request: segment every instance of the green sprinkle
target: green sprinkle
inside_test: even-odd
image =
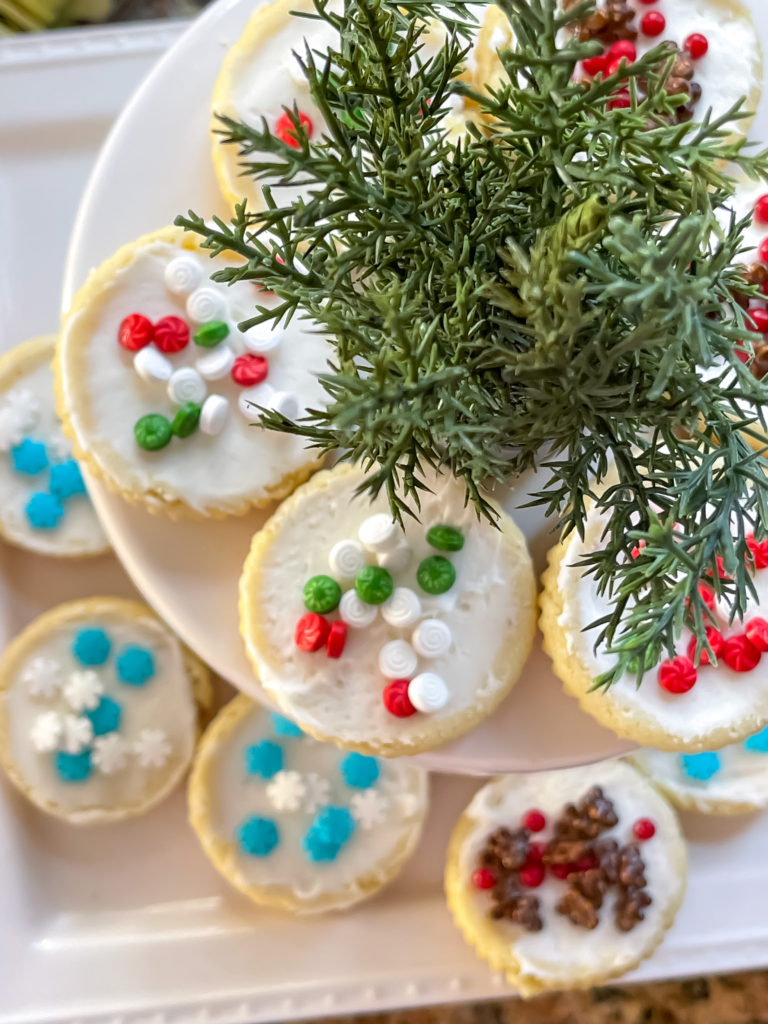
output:
[[[229,335],[230,331],[228,326],[225,322],[214,320],[202,325],[193,336],[194,343],[201,347],[212,348],[216,346],[225,338]]]
[[[431,594],[440,594],[449,590],[455,582],[456,576],[455,569],[449,560],[440,554],[428,557],[421,562],[417,571],[417,579],[419,584],[424,591]]]
[[[161,449],[170,442],[172,435],[171,423],[163,414],[147,414],[135,422],[134,433],[137,444],[144,450],[153,451]]]
[[[427,540],[430,545],[438,550],[451,552],[460,551],[464,545],[464,535],[457,529],[448,525],[437,525],[429,529],[427,536]]]
[[[305,584],[303,590],[303,597],[305,605],[309,611],[321,614],[325,614],[336,609],[340,602],[342,591],[338,583],[329,576],[320,574],[312,577]]]
[[[379,605],[390,597],[394,588],[392,577],[386,569],[376,566],[365,566],[355,578],[355,590],[360,599],[369,604]]]
[[[177,412],[171,424],[171,432],[180,438],[186,438],[197,429],[201,412],[201,406],[194,402],[186,402]]]

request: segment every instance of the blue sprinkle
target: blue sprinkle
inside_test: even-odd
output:
[[[379,777],[380,771],[378,762],[376,758],[354,752],[348,754],[340,763],[340,769],[347,785],[357,789],[367,789],[374,785]]]
[[[237,837],[240,848],[243,852],[256,857],[267,857],[279,843],[279,832],[276,824],[273,820],[255,816],[248,819],[237,828]]]
[[[271,722],[274,730],[277,735],[283,737],[299,737],[303,735],[302,730],[293,722],[289,719],[273,711],[270,715]]]
[[[302,846],[309,860],[313,862],[334,861],[343,847],[349,840],[355,830],[355,822],[347,808],[328,806],[319,811],[302,840]]]
[[[86,490],[79,465],[73,458],[62,463],[52,466],[50,474],[50,482],[49,486],[51,493],[60,499],[65,500],[77,495],[85,494]]]
[[[123,683],[134,686],[142,686],[154,676],[155,672],[154,658],[151,651],[138,645],[127,645],[117,657],[117,673],[119,678]]]
[[[260,776],[265,779],[271,779],[283,766],[283,750],[281,746],[268,740],[264,740],[259,743],[249,746],[245,751],[246,770],[248,774]]]
[[[706,781],[716,774],[721,768],[720,758],[715,752],[704,752],[702,753],[687,755],[681,755],[681,762],[683,770],[690,778],[702,781]]]
[[[103,629],[96,627],[79,630],[72,645],[72,652],[81,664],[91,666],[96,666],[104,664],[108,658],[111,650],[111,641]]]
[[[49,465],[45,444],[26,437],[22,442],[11,449],[11,455],[13,467],[17,472],[32,476],[42,472]]]
[[[768,753],[768,725],[765,728],[746,739],[743,744],[744,749],[754,752],[764,753]]]
[[[33,528],[41,530],[55,529],[64,514],[64,508],[58,499],[53,495],[43,492],[37,492],[30,499],[25,507],[25,511],[28,521]]]
[[[71,754],[60,750],[55,755],[55,768],[62,781],[75,783],[87,780],[92,772],[91,751],[87,749],[77,754]]]
[[[100,736],[115,731],[119,728],[122,714],[122,708],[118,702],[107,696],[102,696],[96,708],[85,712],[92,724],[94,736]]]

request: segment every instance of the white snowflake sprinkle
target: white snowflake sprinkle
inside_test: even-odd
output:
[[[79,670],[71,673],[63,687],[64,696],[71,707],[74,711],[92,710],[97,707],[104,688],[96,672],[89,670]]]
[[[62,674],[60,664],[53,658],[39,656],[31,660],[21,674],[21,682],[31,696],[44,699],[50,699],[56,695],[62,685]]]
[[[364,830],[369,830],[384,821],[389,806],[387,799],[374,789],[370,788],[353,796],[350,802],[352,815]]]
[[[24,430],[30,430],[35,426],[38,420],[40,408],[39,401],[33,391],[27,388],[16,388],[5,395],[4,407],[9,409],[16,414]]]
[[[115,733],[96,738],[93,745],[92,763],[103,775],[111,775],[124,769],[127,763],[129,750],[128,743],[121,737]]]
[[[277,773],[266,788],[266,795],[272,807],[278,811],[298,811],[306,794],[306,787],[299,772],[282,770]]]
[[[58,748],[63,732],[63,723],[59,712],[49,711],[40,714],[36,717],[31,728],[30,737],[34,749],[40,752],[54,751]]]
[[[304,808],[308,813],[313,813],[320,807],[328,803],[330,788],[330,782],[316,773],[310,773],[304,777],[305,791],[305,797]]]
[[[88,718],[72,715],[66,715],[63,720],[63,749],[70,754],[80,753],[93,739],[93,727],[91,722]]]
[[[7,406],[0,408],[0,451],[6,452],[16,445],[20,444],[25,434],[25,430],[22,419],[15,410]]]
[[[166,762],[171,752],[171,745],[164,731],[159,729],[143,729],[134,743],[133,750],[141,767],[162,767]]]

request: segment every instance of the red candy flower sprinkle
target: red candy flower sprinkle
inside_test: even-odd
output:
[[[724,642],[722,655],[724,661],[728,667],[737,672],[748,672],[755,668],[761,658],[761,652],[744,634],[729,638]]]
[[[176,353],[184,349],[189,342],[190,334],[188,325],[181,319],[175,316],[166,316],[157,321],[154,328],[154,341],[157,347],[164,353]]]
[[[496,883],[496,877],[490,869],[482,867],[475,870],[471,876],[471,881],[474,888],[481,890],[487,890],[492,888]]]
[[[543,813],[537,809],[531,809],[524,814],[522,820],[523,827],[528,829],[532,832],[537,833],[543,830],[546,826],[546,819]]]
[[[545,869],[542,863],[531,863],[525,865],[520,872],[520,880],[523,886],[531,888],[535,888],[541,885],[544,880],[545,874]]]
[[[405,718],[415,714],[417,710],[411,702],[408,696],[408,687],[411,680],[399,679],[391,682],[384,688],[383,699],[386,709],[396,717]]]
[[[268,364],[266,359],[262,356],[254,354],[247,354],[236,357],[231,372],[232,379],[241,386],[249,386],[259,384],[266,379],[268,372]]]
[[[641,818],[636,821],[633,826],[633,835],[639,840],[644,841],[648,840],[654,836],[656,831],[655,823],[647,818]]]
[[[707,640],[716,658],[720,658],[722,651],[724,642],[724,637],[718,630],[713,627],[706,627],[706,634]],[[689,642],[687,649],[687,655],[691,662],[696,664],[696,657],[697,639],[694,635]],[[711,664],[709,652],[702,647],[699,660],[699,666],[706,666]]]
[[[651,11],[644,15],[640,22],[641,31],[645,35],[651,37],[655,37],[661,34],[666,27],[666,18],[660,11]]]
[[[326,643],[330,630],[330,623],[321,615],[311,612],[302,616],[297,623],[295,633],[295,642],[297,647],[306,652],[316,652]]]
[[[745,623],[745,634],[750,643],[761,652],[768,652],[768,621],[760,617],[756,617]]]
[[[700,33],[692,33],[684,41],[684,49],[688,52],[692,59],[697,60],[705,56],[708,51],[709,46],[707,37]]]
[[[756,333],[768,333],[768,309],[760,307],[751,307],[748,311],[748,315],[746,319],[746,325],[749,330]]]
[[[300,148],[300,143],[296,136],[296,130],[294,122],[289,113],[285,113],[276,121],[274,134],[284,143],[294,148]],[[308,138],[311,138],[313,133],[313,125],[311,119],[304,112],[299,112],[298,119],[300,124],[306,131]]]
[[[118,327],[118,341],[121,347],[130,351],[138,351],[152,342],[154,334],[154,329],[150,320],[141,314],[135,313],[124,318]]]
[[[346,641],[348,628],[346,623],[342,621],[337,621],[331,624],[327,640],[326,652],[328,657],[333,658],[339,658],[343,652]]]
[[[707,584],[702,582],[698,583],[698,590],[701,597],[704,602],[710,610],[714,610],[716,601],[716,595],[714,589]]]
[[[746,539],[747,546],[752,555],[752,559],[756,569],[761,569],[768,568],[768,539],[758,542],[753,535],[749,535]]]
[[[697,680],[697,670],[689,657],[678,656],[671,659],[665,660],[659,667],[657,676],[660,687],[673,694],[679,694],[687,692],[694,686]]]
[[[756,201],[754,215],[756,221],[761,224],[768,225],[768,194],[762,196]]]
[[[604,54],[602,55],[586,59],[582,62],[585,73],[591,77],[594,77],[605,72],[608,64],[608,56]]]

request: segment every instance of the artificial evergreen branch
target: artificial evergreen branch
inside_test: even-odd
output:
[[[322,138],[309,140],[293,111],[299,148],[288,147],[269,132],[222,118],[222,144],[238,146],[247,172],[262,183],[266,209],[255,213],[240,206],[231,224],[190,214],[176,223],[200,234],[213,253],[237,254],[245,262],[216,275],[219,280],[256,279],[279,297],[275,308],[260,306],[244,326],[305,316],[317,323],[335,348],[333,364],[322,380],[328,403],[295,422],[265,411],[262,425],[302,436],[320,451],[333,451],[364,466],[368,493],[386,492],[395,517],[418,513],[426,467],[444,467],[462,481],[479,514],[494,518],[481,487],[488,479],[508,483],[533,466],[547,470],[547,482],[533,500],[567,533],[582,530],[591,500],[610,515],[602,547],[584,563],[612,604],[600,631],[617,664],[599,683],[606,686],[629,668],[639,679],[689,624],[701,635],[710,615],[697,584],[706,576],[736,616],[742,613],[752,589],[746,534],[768,529],[766,462],[747,442],[768,427],[762,405],[765,389],[735,354],[746,324],[733,292],[745,290],[736,265],[745,225],[726,213],[736,174],[767,178],[768,152],[749,153],[732,133],[741,105],[715,120],[706,112],[699,124],[677,124],[673,115],[684,98],[666,92],[675,49],[664,43],[615,76],[586,83],[575,80],[578,62],[600,49],[568,30],[594,9],[594,0],[582,0],[564,11],[557,0],[499,0],[517,43],[502,53],[493,88],[471,81],[464,64],[473,36],[471,9],[483,15],[485,5],[446,0],[439,8],[445,38],[437,50],[424,48],[435,5],[415,0],[346,0],[342,8],[316,0],[316,14],[339,32],[336,49],[301,56],[312,97],[328,126]],[[458,142],[446,136],[445,121],[454,95],[476,112],[475,122]],[[628,109],[608,108],[623,76],[633,99]],[[280,202],[283,186],[304,183],[307,197],[291,205]],[[628,554],[642,540],[639,558]]]

